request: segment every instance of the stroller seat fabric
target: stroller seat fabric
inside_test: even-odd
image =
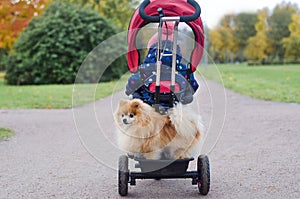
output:
[[[157,42],[150,47],[150,48],[143,63],[139,67],[138,72],[132,74],[132,75],[128,80],[125,93],[134,97],[132,98],[138,98],[151,105],[155,104],[154,103],[154,98],[156,78],[157,47]],[[175,76],[175,91],[176,101],[185,104],[192,102],[193,98],[193,94],[195,93],[199,86],[193,75],[190,71],[187,65],[182,63],[182,57],[179,46],[177,46],[176,61],[176,70],[177,72]],[[160,81],[161,85],[160,90],[160,105],[164,107],[168,107],[170,99],[171,72],[172,62],[172,56],[173,42],[168,40],[162,41],[163,53],[161,60],[162,64],[161,69],[161,76]]]

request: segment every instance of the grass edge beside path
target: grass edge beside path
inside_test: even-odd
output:
[[[4,139],[8,139],[14,135],[15,135],[15,132],[12,130],[8,128],[6,128],[0,127],[0,141]]]
[[[201,74],[211,80],[216,81],[220,83],[223,81],[225,87],[238,93],[252,97],[258,99],[270,101],[292,103],[300,103],[300,65],[280,65],[248,66],[245,64],[220,64],[215,67],[215,65],[208,66],[208,69],[202,69]],[[222,79],[220,79],[219,72],[220,72]]]
[[[221,82],[219,71],[226,88],[230,89],[238,93],[259,99],[271,101],[284,102],[300,103],[300,65],[253,66],[248,66],[245,64],[221,64],[216,67],[213,65],[200,69],[200,74],[210,79],[216,81]],[[73,84],[65,85],[50,85],[14,86],[6,85],[3,79],[4,75],[0,73],[0,109],[58,109],[73,108],[72,100],[74,99],[74,106],[79,106],[108,96],[118,91],[124,90],[130,73],[123,75],[121,79],[109,82],[102,82],[98,84],[84,84],[76,86],[76,95],[74,96]]]
[[[74,84],[70,84],[60,85],[56,84],[48,85],[36,85],[14,86],[5,84],[4,75],[2,75],[2,79],[0,76],[0,109],[61,109],[72,108],[73,104]],[[102,82],[98,84],[76,84],[76,91],[78,96],[77,100],[74,101],[74,107],[78,106],[97,100],[101,99],[110,95],[125,88],[126,81],[129,76],[127,73],[118,80],[107,82]]]

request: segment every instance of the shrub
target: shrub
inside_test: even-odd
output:
[[[4,71],[5,69],[5,62],[8,52],[9,51],[5,48],[0,48],[0,71]]]
[[[266,60],[268,61],[248,61],[247,64],[248,66],[267,65],[280,65],[278,66],[283,65],[299,64],[300,64],[300,59],[299,61],[295,60],[288,60],[282,61],[278,60],[274,61]]]
[[[13,48],[13,51],[7,60],[6,64],[7,70],[6,77],[8,84],[15,84],[19,85],[26,84],[54,84],[73,83],[77,72],[83,61],[90,51],[103,41],[118,32],[117,28],[109,21],[100,16],[89,8],[78,7],[70,3],[64,2],[56,1],[46,9],[44,13],[39,17],[32,20],[16,42]],[[119,76],[126,71],[126,65],[124,56],[113,62],[105,73],[102,80],[108,81]],[[82,82],[95,82],[95,79],[90,79],[88,74],[92,74],[101,67],[101,63],[89,67],[89,71],[85,71],[86,75],[86,79],[82,79]],[[114,49],[124,48],[118,41],[113,50],[112,48],[110,53],[113,53]]]

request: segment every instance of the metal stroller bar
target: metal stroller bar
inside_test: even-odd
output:
[[[174,100],[175,84],[176,63],[177,48],[178,32],[178,27],[180,19],[180,17],[175,16],[177,17],[161,17],[158,32],[158,46],[157,65],[157,71],[156,86],[157,90],[156,91],[157,95],[156,99],[159,99],[159,95],[158,91],[160,90],[160,82],[161,62],[161,54],[162,30],[162,26],[163,22],[171,21],[175,22],[174,26],[173,39],[172,64],[171,73],[171,79],[170,92],[171,90],[170,97],[170,107],[173,107]],[[155,109],[158,113],[159,109],[159,101],[156,100],[155,107]]]
[[[178,31],[178,27],[179,21],[176,21],[174,27],[173,38],[173,42],[172,65],[171,82],[171,89],[170,87],[171,92],[171,96],[173,97],[171,101],[172,104],[171,107],[173,106],[173,102],[175,89],[175,80],[176,64],[177,48]]]
[[[156,79],[155,97],[155,105],[154,105],[156,113],[157,112],[159,112],[159,106],[160,98],[159,100],[160,92],[160,84],[161,66],[161,52],[162,36],[162,29],[163,21],[161,20],[164,16],[164,14],[162,8],[158,8],[158,10],[157,10],[159,14],[160,19],[159,23],[158,32],[158,40],[157,55],[157,59],[156,66],[157,64]]]

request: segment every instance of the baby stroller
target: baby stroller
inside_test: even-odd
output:
[[[178,102],[185,104],[193,102],[193,95],[199,87],[193,73],[200,61],[203,53],[204,42],[204,38],[202,22],[200,17],[201,9],[195,0],[171,0],[167,1],[155,0],[144,0],[140,6],[135,11],[130,21],[128,37],[128,45],[127,62],[129,70],[134,74],[128,79],[125,93],[132,96],[134,98],[138,98],[154,107],[157,112],[164,114]],[[209,161],[207,155],[200,155],[197,160],[197,171],[187,171],[188,165],[194,158],[175,160],[158,160],[134,159],[137,163],[135,168],[140,168],[141,172],[130,172],[128,168],[128,156],[122,154],[119,158],[118,185],[120,196],[126,196],[128,192],[128,184],[132,185],[136,185],[136,179],[188,178],[192,178],[192,185],[198,185],[200,194],[205,195],[209,192],[210,182],[210,178]],[[178,26],[180,22],[184,22],[192,29],[195,38],[194,47],[188,64],[181,63],[182,57],[179,46],[177,45],[178,33]],[[150,40],[148,44],[148,54],[142,63],[141,58],[135,42],[138,30],[149,23],[158,23],[158,31]]]

